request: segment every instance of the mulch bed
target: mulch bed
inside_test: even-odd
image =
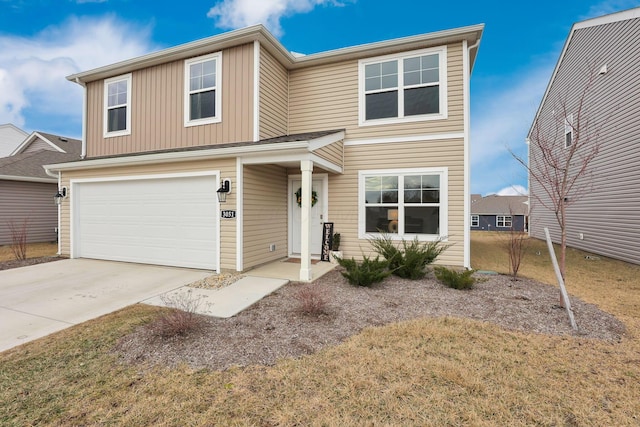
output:
[[[31,258],[24,260],[14,260],[4,261],[0,262],[0,270],[5,270],[27,266],[56,261],[64,259],[66,258],[62,257],[52,256],[54,257],[45,257]]]

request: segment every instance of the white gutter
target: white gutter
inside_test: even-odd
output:
[[[56,181],[52,179],[45,178],[27,177],[20,176],[4,175],[0,175],[0,180],[19,181],[25,182],[44,183],[55,183]],[[52,175],[48,173],[51,177],[57,178],[57,175]]]
[[[86,156],[86,131],[87,127],[86,123],[87,115],[87,91],[86,84],[77,77],[76,76],[75,82],[83,87],[83,99],[82,122],[82,137],[81,144],[82,142],[81,155],[81,159],[84,159]]]
[[[240,147],[236,147],[218,148],[180,152],[153,153],[149,154],[125,157],[117,157],[44,165],[45,170],[54,171],[92,169],[110,166],[117,166],[136,165],[152,163],[161,163],[177,161],[214,159],[219,158],[239,156],[251,153],[287,151],[287,155],[292,150],[308,151],[309,141],[294,142],[278,143],[275,149],[272,144],[256,145],[247,145]]]

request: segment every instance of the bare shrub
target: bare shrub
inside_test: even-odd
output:
[[[517,280],[517,275],[526,251],[529,241],[528,237],[526,233],[516,231],[512,229],[509,232],[508,237],[505,243],[509,258],[510,275],[512,276],[512,280]]]
[[[28,223],[28,219],[25,219],[21,222],[17,223],[13,220],[9,221],[8,224],[11,236],[11,249],[14,255],[17,260],[25,260],[27,257],[27,245]]]
[[[297,309],[301,314],[317,316],[324,314],[328,314],[328,308],[329,296],[320,289],[317,285],[308,284],[303,286],[294,293],[294,297],[298,304]]]
[[[206,318],[196,313],[201,303],[201,297],[194,297],[190,290],[186,292],[162,295],[161,299],[166,306],[171,308],[170,310],[153,321],[148,327],[152,335],[164,338],[169,338],[179,336],[184,336],[203,327],[206,322]]]

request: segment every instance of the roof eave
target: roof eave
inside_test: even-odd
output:
[[[185,59],[201,55],[215,50],[219,50],[255,41],[259,41],[279,62],[289,69],[294,69],[371,56],[377,56],[395,52],[401,49],[408,50],[465,40],[468,40],[470,45],[481,39],[484,24],[470,26],[407,37],[332,50],[298,57],[294,57],[262,24],[228,32],[177,46],[91,70],[66,76],[68,81],[85,83],[107,78],[172,61]],[[470,67],[474,66],[475,54],[471,61]]]

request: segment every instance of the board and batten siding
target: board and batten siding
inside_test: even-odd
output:
[[[11,225],[20,231],[26,219],[27,242],[31,243],[40,242],[56,242],[57,214],[57,207],[52,199],[57,190],[57,184],[27,182],[6,180],[0,180],[0,245],[8,245],[12,243]]]
[[[289,90],[288,81],[289,77],[288,70],[281,64],[262,46],[260,52],[259,113],[259,135],[260,139],[267,139],[288,134],[288,102]]]
[[[334,223],[334,232],[341,233],[341,249],[346,257],[360,257],[363,251],[371,250],[367,240],[359,239],[358,234],[359,209],[358,202],[358,175],[360,170],[442,167],[448,167],[448,243],[453,245],[438,258],[437,263],[446,265],[464,266],[464,169],[463,156],[464,144],[462,139],[450,139],[413,142],[358,145],[346,145],[344,175],[329,175],[329,221]]]
[[[184,127],[184,60],[175,61],[132,72],[131,115],[131,135],[104,138],[104,80],[87,83],[87,102],[87,157],[93,157],[123,154],[234,142],[252,141],[253,136],[253,43],[222,50],[222,100],[221,123]]]
[[[275,165],[245,165],[243,171],[243,242],[244,246],[243,261],[243,268],[248,269],[272,261],[286,257],[288,253],[288,228],[287,193],[288,183],[286,169]],[[275,244],[275,251],[269,251],[270,244]]]
[[[295,70],[290,71],[290,95],[289,130],[291,134],[344,128],[349,139],[360,139],[404,136],[417,134],[462,132],[464,119],[463,80],[463,52],[461,43],[447,45],[447,85],[448,119],[368,126],[358,126],[359,111],[358,106],[358,61],[355,60]]]
[[[234,177],[236,172],[236,159],[209,160],[155,164],[151,165],[114,167],[81,171],[63,171],[61,184],[70,189],[70,179],[103,178],[110,178],[128,176],[161,175],[166,174],[208,171],[220,171],[220,178]],[[220,220],[220,269],[236,270],[236,220]],[[71,189],[68,197],[63,201],[61,213],[61,255],[70,256],[71,247],[70,236],[70,204],[73,199],[73,190]],[[228,196],[226,202],[219,208],[231,210],[236,209],[236,192],[232,191]],[[216,188],[211,190],[215,192]],[[170,193],[167,197],[171,197]]]
[[[570,205],[567,209],[567,246],[634,263],[640,264],[640,222],[638,215],[640,211],[640,146],[640,68],[637,60],[640,56],[640,18],[579,29],[574,32],[540,113],[539,120],[545,130],[554,132],[553,113],[560,111],[558,103],[567,97],[568,112],[575,114],[580,95],[592,68],[595,75],[592,89],[585,98],[582,119],[590,121],[590,128],[582,129],[582,137],[600,127],[600,151],[589,168],[591,172],[578,183],[584,189],[580,195],[569,195]],[[560,231],[554,214],[542,206],[535,196],[548,200],[538,183],[531,180],[531,236],[544,240],[544,227],[548,227],[553,241],[560,242]],[[599,76],[598,72],[603,65],[607,65],[607,73]],[[564,137],[560,122],[559,129],[560,137]]]

